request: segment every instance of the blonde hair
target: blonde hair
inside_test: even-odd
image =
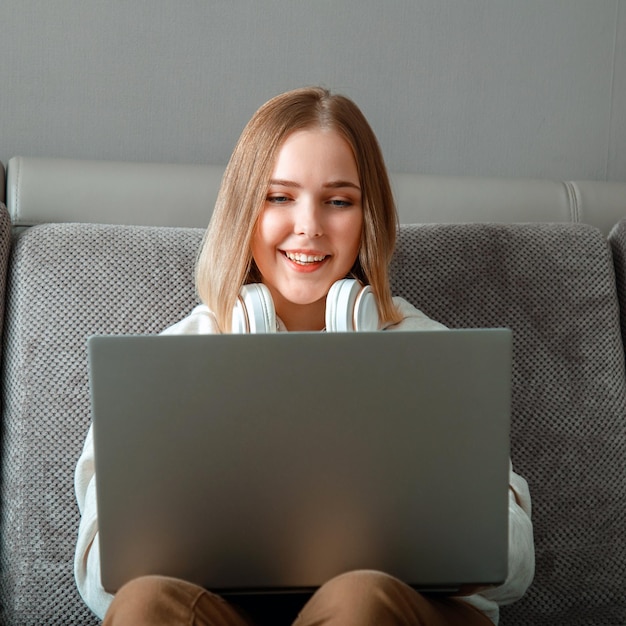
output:
[[[263,209],[270,180],[279,149],[290,134],[298,130],[320,128],[338,131],[351,147],[354,154],[362,192],[363,220],[362,241],[358,257],[351,274],[362,282],[371,286],[377,301],[382,323],[399,322],[399,315],[392,301],[387,270],[395,245],[398,220],[388,176],[379,144],[364,115],[352,101],[344,96],[331,94],[328,90],[318,87],[298,89],[276,96],[259,108],[244,129],[226,168],[213,214],[203,240],[196,267],[196,285],[199,297],[215,314],[220,330],[230,332],[232,311],[242,284],[262,281],[252,257],[251,243],[260,213]]]

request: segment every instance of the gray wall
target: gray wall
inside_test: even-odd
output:
[[[225,163],[244,124],[259,104],[280,91],[308,84],[322,84],[353,97],[369,118],[380,139],[390,170],[431,174],[505,176],[626,181],[626,0],[111,0],[0,0],[0,162],[14,155],[171,162]]]

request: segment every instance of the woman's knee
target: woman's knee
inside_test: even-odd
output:
[[[330,580],[321,588],[328,593],[339,596],[345,599],[352,597],[369,598],[376,598],[392,589],[395,589],[398,585],[404,588],[404,584],[395,578],[383,572],[372,570],[355,570],[340,575]]]
[[[118,591],[105,617],[104,626],[122,626],[159,625],[170,626],[178,624],[203,624],[215,626],[247,626],[247,621],[236,609],[219,596],[214,594],[195,584],[179,579],[161,576],[143,576],[129,582]]]
[[[122,586],[117,593],[116,597],[125,597],[127,594],[133,597],[139,596],[152,596],[161,594],[164,590],[168,589],[171,585],[177,585],[183,582],[176,579],[171,579],[167,577],[155,575],[145,575],[131,580]]]
[[[431,626],[438,626],[454,624],[480,625],[491,624],[489,619],[473,607],[455,599],[432,597],[421,594],[400,580],[382,572],[366,570],[359,570],[340,575],[323,585],[304,608],[296,622],[297,626],[328,625],[340,624],[344,626],[351,625],[399,626],[427,624]]]
[[[383,617],[389,612],[389,605],[394,603],[393,598],[404,591],[405,585],[393,577],[381,572],[369,570],[358,570],[342,574],[330,580],[320,587],[300,613],[298,625],[339,623],[346,624],[383,624],[388,622]],[[416,593],[407,587],[408,593]]]
[[[114,626],[121,623],[128,624],[157,623],[166,615],[188,610],[198,596],[204,590],[192,584],[181,580],[162,576],[150,575],[139,577],[128,582],[118,590],[108,611],[104,622],[104,626]]]

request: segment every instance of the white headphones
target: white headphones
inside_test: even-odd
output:
[[[379,329],[379,315],[374,295],[369,285],[364,286],[356,279],[343,279],[334,283],[327,294],[325,314],[326,330],[330,332],[374,331]],[[269,289],[262,283],[245,284],[241,289],[232,316],[232,333],[272,333],[277,331],[276,311]]]

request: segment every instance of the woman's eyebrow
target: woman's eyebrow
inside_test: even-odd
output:
[[[325,188],[353,188],[361,192],[360,186],[350,181],[345,181],[339,180],[337,181],[332,181],[324,185]]]
[[[300,184],[294,181],[292,181],[281,179],[273,179],[269,181],[269,185],[288,187],[302,188]]]
[[[336,181],[331,181],[323,185],[324,188],[352,188],[361,191],[360,186],[354,183],[349,181],[338,180]],[[294,181],[287,180],[283,179],[273,179],[269,181],[269,185],[274,186],[281,186],[286,187],[301,188],[302,185]]]

